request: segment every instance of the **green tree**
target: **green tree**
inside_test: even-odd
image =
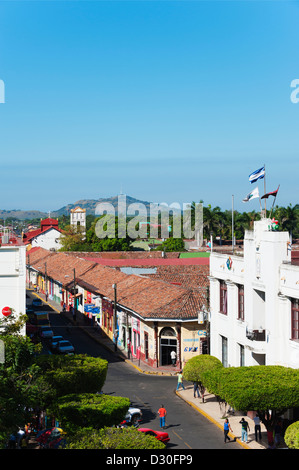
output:
[[[178,252],[185,251],[185,247],[184,240],[181,238],[168,238],[156,249],[168,252]]]
[[[249,366],[251,367],[228,368],[219,369],[208,376],[204,376],[205,383],[210,392],[218,396],[238,410],[248,411],[255,410],[266,427],[267,431],[272,432],[278,417],[282,415],[287,409],[299,406],[299,370],[280,366]]]
[[[206,382],[205,377],[205,373],[215,371],[215,369],[223,369],[223,365],[219,359],[213,356],[208,355],[204,354],[205,355],[199,355],[192,358],[187,361],[184,368],[183,373],[185,379],[189,381],[193,381],[202,383]]]

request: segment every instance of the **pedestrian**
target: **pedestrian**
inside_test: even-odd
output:
[[[224,442],[225,444],[227,440],[229,441],[231,440],[228,434],[230,432],[228,431],[233,432],[230,425],[229,420],[226,418],[224,422],[224,428],[223,426],[224,432]]]
[[[177,356],[175,350],[172,350],[170,354],[172,363],[173,366],[177,365],[176,364],[176,358]]]
[[[8,448],[11,449],[16,449],[16,435],[13,433],[12,433],[9,438],[8,444]]]
[[[242,431],[241,439],[243,443],[245,441],[247,444],[248,440],[248,431],[250,431],[250,428],[248,423],[243,417],[240,422],[240,423],[242,427],[241,431]]]
[[[114,335],[114,351],[117,352],[117,348],[118,334],[118,330],[115,330],[113,337]]]
[[[197,397],[200,398],[199,385],[199,383],[197,382],[193,382],[193,386],[194,398],[196,398],[196,393],[197,395]]]
[[[127,347],[128,359],[130,359],[130,355],[131,351],[130,346],[130,340],[128,337],[127,343]]]
[[[21,448],[21,443],[24,437],[25,437],[25,433],[24,429],[19,428],[18,432],[17,433],[17,447],[18,449]]]
[[[166,409],[165,409],[163,404],[162,404],[158,411],[158,414],[160,418],[160,427],[164,429],[166,425],[166,417],[167,413]]]
[[[183,382],[183,378],[182,371],[181,369],[178,374],[178,378],[177,389],[175,390],[179,390],[180,386],[182,386],[183,390],[185,390]]]
[[[255,424],[255,438],[256,442],[258,439],[258,435],[260,440],[262,439],[261,432],[261,428],[260,419],[257,413],[256,415],[253,419],[253,420]]]
[[[205,388],[201,382],[199,386],[202,399],[202,403],[204,403],[204,400]]]
[[[275,447],[276,449],[279,445],[281,441],[282,429],[281,420],[279,420],[275,426],[274,431],[274,441]]]

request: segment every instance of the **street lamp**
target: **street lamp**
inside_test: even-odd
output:
[[[207,354],[209,354],[209,349],[210,349],[209,345],[210,337],[209,339],[210,334],[209,327],[210,325],[209,320],[209,316],[210,312],[209,311],[206,307],[205,304],[203,304],[200,311],[198,315],[198,322],[199,324],[204,325],[204,323],[206,328],[207,348]]]

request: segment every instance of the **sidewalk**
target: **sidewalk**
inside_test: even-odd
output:
[[[267,449],[268,445],[266,429],[262,423],[261,425],[262,437],[261,441],[255,441],[254,426],[253,420],[249,417],[237,412],[233,415],[226,412],[224,405],[221,408],[214,395],[207,393],[205,395],[203,404],[201,398],[194,398],[193,393],[193,385],[189,382],[185,383],[185,390],[176,391],[177,395],[196,410],[221,429],[223,430],[224,420],[227,416],[233,432],[229,434],[230,438],[236,440],[244,449]],[[32,294],[41,299],[44,303],[49,305],[57,312],[64,316],[71,324],[80,328],[92,338],[111,352],[115,352],[115,344],[105,335],[102,335],[95,327],[86,325],[81,314],[77,315],[77,319],[75,324],[70,312],[61,312],[61,306],[53,301],[49,300],[46,302],[43,294],[30,290]],[[128,359],[127,355],[121,348],[117,347],[117,355],[128,364],[136,369],[141,373],[147,374],[171,376],[177,374],[178,369],[171,366],[166,367],[152,368],[142,361]],[[249,424],[250,430],[248,433],[248,443],[241,442],[241,426],[240,421],[243,416]]]

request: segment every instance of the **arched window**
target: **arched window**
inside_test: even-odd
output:
[[[161,338],[162,336],[165,337],[170,337],[172,336],[176,337],[176,333],[173,328],[169,327],[166,327],[162,329],[160,334]]]

